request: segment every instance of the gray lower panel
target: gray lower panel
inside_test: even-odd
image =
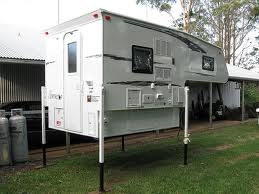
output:
[[[162,129],[177,127],[179,126],[179,108],[163,108],[159,109],[132,110],[122,111],[109,111],[105,112],[105,121],[104,136],[106,137],[122,135],[137,133],[142,132],[155,130]]]

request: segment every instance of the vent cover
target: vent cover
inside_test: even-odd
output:
[[[180,103],[184,103],[185,99],[185,92],[184,87],[179,87],[179,95],[178,102]]]
[[[166,80],[170,80],[171,76],[171,69],[169,69],[165,68],[164,71],[164,79]]]
[[[169,68],[156,67],[155,70],[155,80],[166,81],[171,81],[171,69]]]
[[[155,42],[155,54],[158,55],[172,57],[172,43],[168,41],[156,39]]]
[[[137,88],[127,88],[127,93],[126,106],[129,107],[141,107],[141,89]]]
[[[159,79],[162,80],[164,76],[163,69],[163,68],[156,67],[155,70],[155,77],[158,81]]]
[[[172,89],[172,104],[174,105],[178,105],[182,106],[185,101],[185,94],[184,87],[173,86]]]

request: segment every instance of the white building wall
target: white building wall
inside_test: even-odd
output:
[[[237,86],[236,82],[232,81],[229,81],[225,84],[221,85],[221,88],[223,100],[225,105],[229,108],[235,108],[240,107],[240,90]]]

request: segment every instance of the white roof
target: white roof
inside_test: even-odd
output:
[[[44,60],[45,58],[45,52],[44,37],[43,33],[39,30],[31,29],[25,27],[13,25],[4,24],[0,24],[0,58],[16,59],[37,60]]]
[[[258,81],[259,81],[259,73],[257,73],[257,72],[253,70],[249,70],[239,67],[228,64],[227,65],[228,72],[229,76],[229,79],[240,80]]]

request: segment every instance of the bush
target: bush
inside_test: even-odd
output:
[[[254,104],[258,102],[259,102],[259,90],[257,86],[255,85],[257,84],[251,83],[247,84],[245,86],[245,104],[250,105]]]

